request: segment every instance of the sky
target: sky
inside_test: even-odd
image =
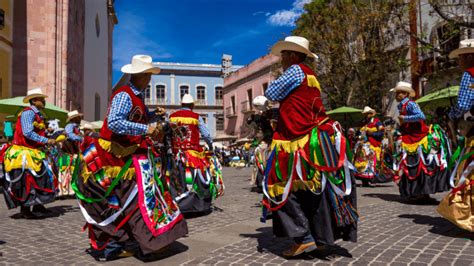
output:
[[[152,56],[154,62],[168,62],[210,64],[220,64],[222,53],[233,55],[233,65],[246,65],[261,56],[267,54],[274,43],[290,34],[294,27],[294,21],[303,13],[303,5],[311,0],[141,0],[115,0],[115,8],[119,23],[115,26],[113,40],[113,84],[121,77],[120,68],[131,61],[132,56],[136,54],[147,54]]]

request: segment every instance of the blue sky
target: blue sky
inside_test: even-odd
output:
[[[121,75],[120,70],[121,66],[130,62],[131,57],[135,54],[148,54],[152,56],[154,61],[167,62],[219,64],[222,53],[232,54],[234,65],[245,65],[257,58],[269,52],[272,44],[288,35],[294,27],[294,20],[302,14],[302,6],[310,0],[162,0],[116,0],[115,7],[119,22],[114,29],[113,44],[113,82],[115,83]]]

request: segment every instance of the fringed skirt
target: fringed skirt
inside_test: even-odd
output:
[[[361,141],[356,144],[355,151],[354,161],[355,171],[354,175],[356,179],[362,180],[366,180],[372,183],[382,183],[391,182],[394,176],[394,172],[392,168],[393,163],[392,160],[392,156],[390,153],[391,149],[386,148],[382,147],[376,147],[370,144],[370,142],[363,142]]]

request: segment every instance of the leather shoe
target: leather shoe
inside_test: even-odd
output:
[[[46,214],[48,213],[52,213],[52,211],[47,209],[42,205],[34,205],[32,211],[34,212]]]
[[[315,242],[310,242],[308,243],[294,244],[291,248],[284,251],[282,252],[283,256],[288,257],[293,257],[301,254],[305,252],[310,252],[316,249],[317,248]]]

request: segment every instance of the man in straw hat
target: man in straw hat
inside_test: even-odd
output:
[[[72,110],[74,111],[68,112],[68,116],[66,122],[65,132],[67,137],[66,141],[62,143],[62,155],[59,157],[58,162],[59,173],[58,178],[59,184],[59,196],[64,196],[73,195],[73,193],[70,182],[71,182],[71,176],[73,172],[74,168],[74,162],[77,158],[78,153],[79,154],[81,142],[83,141],[79,127],[83,114],[78,112],[77,110]]]
[[[113,92],[105,120],[99,135],[83,153],[86,166],[76,181],[73,176],[73,188],[79,200],[82,212],[87,221],[91,246],[89,253],[98,260],[110,260],[138,253],[145,256],[161,249],[187,233],[187,226],[166,185],[166,180],[156,170],[152,151],[152,139],[160,141],[162,129],[150,124],[162,116],[163,111],[160,107],[155,113],[149,112],[143,101],[143,93],[150,81],[152,74],[158,74],[160,69],[154,66],[151,57],[146,55],[134,55],[131,63],[122,67],[122,72],[130,75],[130,82]]]
[[[331,121],[325,111],[321,98],[320,86],[313,71],[304,63],[307,58],[316,59],[317,55],[309,50],[309,40],[298,36],[290,36],[274,45],[271,53],[280,57],[284,73],[268,87],[265,96],[270,100],[280,102],[279,116],[271,144],[269,160],[266,166],[263,190],[265,196],[262,202],[267,209],[273,211],[273,231],[276,236],[293,238],[295,244],[283,252],[284,257],[292,257],[315,249],[320,245],[333,245],[336,238],[356,241],[357,214],[355,203],[355,188],[346,157],[345,144],[346,140],[337,122]],[[260,104],[261,107],[269,104]]]
[[[24,103],[30,103],[30,106],[25,108],[20,114],[17,123],[11,147],[5,152],[4,159],[5,171],[7,175],[5,186],[3,187],[7,205],[9,209],[21,206],[20,214],[22,218],[31,219],[41,217],[41,214],[51,212],[42,205],[54,201],[56,189],[54,178],[51,173],[51,169],[47,161],[45,152],[41,150],[46,144],[53,145],[57,142],[46,137],[46,128],[41,110],[45,108],[45,98],[48,96],[43,93],[41,88],[36,88],[28,91],[23,100]],[[29,208],[33,206],[32,212]]]
[[[203,138],[211,150],[213,145],[209,131],[200,115],[193,111],[194,105],[194,99],[190,94],[186,94],[182,97],[180,109],[170,115],[170,123],[172,131],[172,148],[177,170],[180,174],[170,177],[171,186],[174,190],[175,198],[179,205],[181,212],[186,215],[204,215],[211,212],[211,207],[212,199],[222,193],[221,187],[223,188],[219,173],[221,169],[215,169],[218,167],[216,158],[208,152],[203,149],[200,144],[200,138]]]
[[[409,98],[415,96],[415,92],[410,83],[401,81],[390,91],[395,92],[396,99],[399,103],[398,106],[399,113],[400,129],[402,137],[402,148],[403,154],[399,164],[395,178],[399,185],[399,189],[401,196],[412,200],[430,200],[429,194],[445,191],[449,189],[447,162],[449,160],[448,143],[445,132],[438,125],[428,126],[425,122],[425,116],[416,102],[413,101]]]
[[[457,180],[457,184],[452,183],[455,187],[441,202],[437,210],[444,217],[459,227],[474,233],[474,213],[472,209],[474,185],[474,86],[474,39],[468,39],[460,42],[459,48],[450,53],[450,58],[459,57],[459,63],[460,67],[464,72],[460,84],[457,104],[453,107],[449,113],[449,118],[454,121],[459,120],[459,132],[465,137],[464,142],[459,145],[457,151],[453,154],[460,154],[455,164],[451,178]],[[471,209],[465,207],[471,205]],[[451,122],[451,127],[454,127]]]
[[[375,179],[378,174],[377,165],[380,161],[381,157],[381,148],[384,131],[383,123],[376,117],[376,111],[369,106],[365,106],[362,112],[366,118],[365,120],[366,124],[359,130],[362,132],[366,139],[361,140],[359,147],[359,152],[356,151],[355,157],[355,164],[356,170],[355,177],[361,179],[364,187],[369,187],[371,182],[375,182]]]

